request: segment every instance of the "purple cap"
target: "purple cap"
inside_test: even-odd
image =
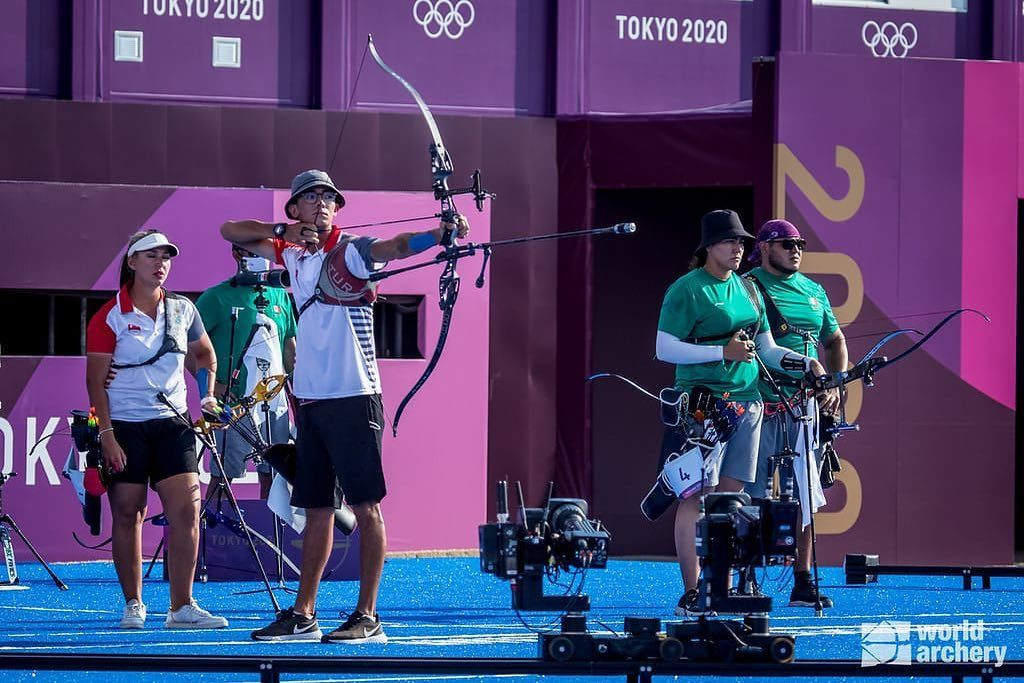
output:
[[[760,252],[756,248],[759,243],[792,238],[800,239],[801,236],[797,228],[791,223],[783,219],[773,219],[764,223],[758,232],[755,243],[748,258],[750,262],[757,261],[760,257]]]

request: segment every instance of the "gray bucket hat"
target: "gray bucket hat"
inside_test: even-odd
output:
[[[295,176],[291,184],[291,196],[285,205],[285,209],[296,201],[299,195],[315,187],[324,187],[336,192],[338,196],[337,207],[339,209],[345,205],[345,199],[340,190],[336,187],[328,174],[321,170],[311,169],[302,172]]]

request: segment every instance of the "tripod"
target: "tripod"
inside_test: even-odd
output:
[[[284,385],[283,375],[268,375],[273,366],[273,354],[268,352],[269,359],[257,356],[254,361],[263,378],[254,391],[252,403],[260,402],[265,435],[261,434],[250,413],[253,428],[250,432],[237,425],[236,433],[254,450],[249,457],[260,463],[262,454],[274,443],[271,420],[271,401]],[[238,355],[237,363],[234,354],[234,341],[240,308],[232,307],[228,366],[229,371],[228,380],[222,395],[222,402],[226,403],[234,395],[233,391],[246,357],[261,329],[268,333],[262,342],[267,345],[278,339],[276,327],[265,317],[269,302],[265,295],[266,287],[258,283],[253,287],[256,294],[253,303],[259,317],[254,321]],[[284,569],[285,562],[298,573],[294,565],[284,554],[281,544],[281,519],[274,515],[274,542],[278,579],[278,588],[290,592],[298,592],[285,586]],[[275,386],[270,383],[275,379],[280,380]],[[226,479],[227,474],[221,469],[221,476]],[[280,363],[277,371],[284,371]],[[227,443],[227,434],[225,433],[225,448]],[[253,405],[246,405],[248,411]]]
[[[4,474],[0,471],[0,544],[3,548],[8,578],[6,582],[0,583],[0,586],[12,586],[20,584],[10,532],[12,529],[47,572],[60,590],[69,590],[68,586],[62,581],[45,561],[18,526],[11,516],[3,511],[3,485],[10,479],[18,475],[14,472]]]
[[[792,499],[794,488],[793,458],[800,455],[792,448],[787,424],[790,419],[801,426],[804,437],[806,482],[800,486],[805,487],[809,510],[811,549],[811,566],[815,599],[815,616],[822,617],[824,612],[820,591],[820,580],[817,556],[817,538],[813,503],[814,493],[811,473],[814,468],[814,452],[810,425],[814,418],[809,413],[810,399],[806,398],[801,401],[801,415],[797,415],[778,382],[759,356],[754,354],[761,373],[781,402],[783,409],[781,423],[784,445],[782,452],[772,456],[772,465],[769,476],[770,482],[776,467],[782,466],[782,479],[785,483],[782,489],[782,500]],[[802,385],[799,390],[802,394],[805,390]]]
[[[241,510],[229,484],[224,481],[222,491],[238,520],[238,531],[246,541],[257,567],[272,604],[275,613],[280,611],[280,606],[264,569],[253,539],[254,535],[269,546],[280,552],[269,540],[255,532],[246,525]],[[223,461],[212,437],[205,419],[200,421],[201,427],[197,429],[188,419],[174,407],[163,393],[159,392],[156,398],[169,407],[175,415],[177,419],[194,431],[206,449],[210,451],[211,455],[223,472]],[[207,511],[203,510],[200,518],[205,520]],[[204,508],[212,496],[208,495]],[[159,552],[154,554],[154,562]]]

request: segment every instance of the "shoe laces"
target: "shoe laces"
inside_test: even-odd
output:
[[[355,625],[364,619],[368,620],[375,625],[379,619],[361,612],[360,610],[355,610],[351,613],[343,611],[339,611],[339,618],[345,619],[344,623],[339,628],[343,630]]]
[[[127,603],[125,607],[125,613],[131,616],[140,616],[145,610],[145,606],[138,599],[133,599]]]
[[[304,613],[295,612],[294,606],[280,610],[276,615],[276,621],[282,622],[292,618],[299,618],[311,620],[315,620],[317,616],[315,611],[312,616],[308,616]]]
[[[206,617],[212,616],[212,614],[199,606],[196,600],[192,598],[189,603],[180,608],[179,611],[185,610],[190,614]]]

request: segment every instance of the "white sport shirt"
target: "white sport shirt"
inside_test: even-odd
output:
[[[161,297],[154,320],[134,306],[126,285],[91,318],[87,330],[87,353],[112,354],[112,365],[143,363],[153,357],[162,346],[165,334],[165,307],[170,305],[169,316],[173,334],[180,349],[187,350],[188,342],[196,341],[206,332],[196,308],[190,300],[179,296]],[[151,419],[173,417],[175,413],[156,397],[161,391],[179,413],[187,413],[184,373],[184,353],[167,353],[152,364],[129,368],[111,369],[106,384],[111,419],[132,422],[140,422]]]
[[[296,354],[293,384],[295,397],[306,400],[338,398],[381,393],[380,378],[375,355],[372,305],[350,306],[329,305],[316,301],[298,317],[296,331]],[[328,253],[337,245],[343,233],[337,227],[333,227],[320,250],[311,253],[306,248],[279,240],[274,240],[278,263],[290,271],[291,287],[297,307],[301,309],[308,299],[314,296],[323,263]],[[369,247],[377,240],[367,237],[357,237],[346,245],[345,262],[351,274],[358,278],[367,279],[372,271],[381,269],[386,263],[372,261]]]

